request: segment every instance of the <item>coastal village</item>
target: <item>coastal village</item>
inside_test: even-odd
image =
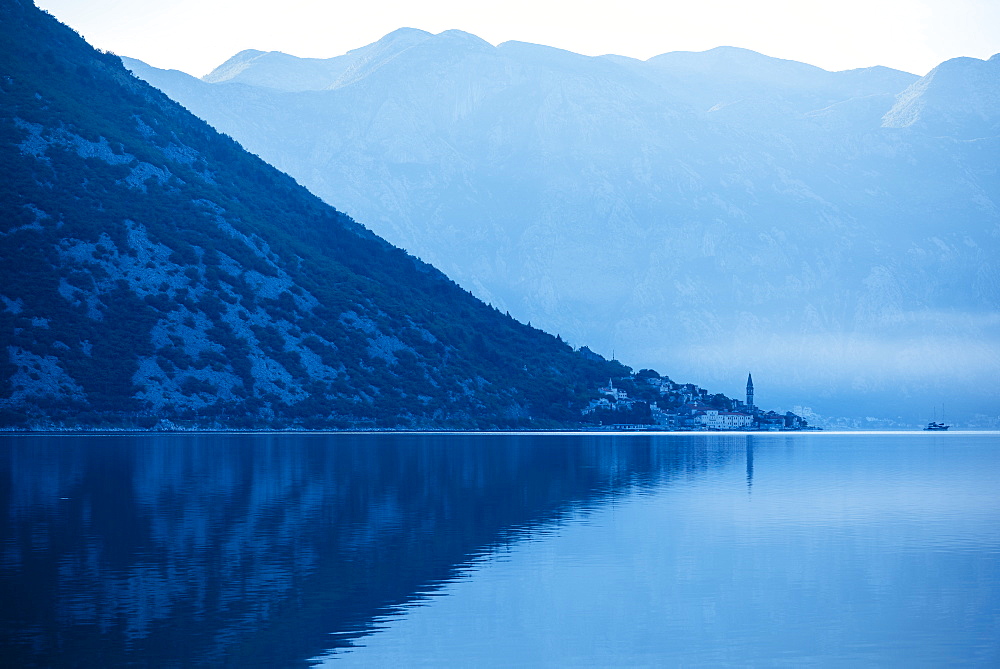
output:
[[[783,431],[812,429],[805,420],[791,412],[781,413],[760,410],[755,404],[752,374],[748,374],[745,400],[733,399],[721,394],[713,394],[694,384],[680,384],[652,370],[645,369],[631,376],[608,380],[608,384],[597,389],[602,397],[593,400],[581,411],[584,421],[606,429],[651,429],[693,431]]]

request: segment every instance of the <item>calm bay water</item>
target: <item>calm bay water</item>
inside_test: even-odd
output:
[[[296,435],[0,436],[0,659],[5,666],[520,666],[1000,666],[1000,434],[996,433],[849,434],[533,435]]]

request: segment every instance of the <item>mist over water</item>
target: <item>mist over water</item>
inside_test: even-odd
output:
[[[734,378],[729,361],[734,355],[748,361],[747,366],[752,369],[761,406],[775,406],[806,415],[809,407],[820,416],[806,416],[812,424],[852,428],[917,427],[933,419],[946,420],[958,425],[996,426],[998,420],[996,397],[1000,397],[1000,378],[992,372],[1000,347],[1000,339],[991,333],[969,340],[955,333],[935,334],[933,329],[921,335],[899,335],[886,341],[875,336],[772,334],[725,342],[707,342],[682,350],[676,378],[698,377],[703,386],[723,389],[730,396],[740,397],[740,378]],[[755,357],[756,350],[780,351],[780,355]],[[858,406],[863,397],[867,407]]]

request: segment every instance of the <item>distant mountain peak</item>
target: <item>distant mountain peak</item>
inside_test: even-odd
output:
[[[404,27],[395,30],[385,35],[373,43],[348,51],[346,55],[351,56],[357,56],[365,54],[371,51],[392,46],[398,47],[402,46],[405,47],[413,45],[434,37],[434,34],[423,30],[408,27]]]
[[[668,52],[651,58],[645,62],[656,66],[695,72],[710,73],[746,74],[760,78],[773,76],[774,72],[791,73],[799,75],[812,76],[816,73],[826,71],[818,67],[801,62],[773,57],[745,48],[729,46],[720,46],[702,52],[685,51]]]
[[[421,29],[409,27],[402,27],[388,33],[379,40],[380,41],[391,39],[427,38],[432,36],[434,34]]]
[[[917,75],[901,70],[879,65],[860,68],[853,68],[845,70],[840,70],[836,73],[846,74],[844,73],[854,73],[869,76],[902,76],[906,77],[917,78]]]
[[[449,29],[439,33],[435,36],[440,38],[457,39],[466,39],[478,42],[487,43],[483,39],[469,32],[458,29]]]
[[[264,51],[253,49],[245,49],[234,55],[230,60],[230,62],[244,61],[248,61],[268,53]]]
[[[1000,58],[997,54],[987,60],[965,57],[956,58],[943,62],[899,94],[895,105],[884,115],[882,126],[888,128],[909,128],[937,135],[948,135],[963,139],[971,139],[1000,136]]]
[[[701,52],[702,54],[714,56],[731,60],[757,60],[764,59],[773,60],[774,58],[757,51],[741,47],[726,45],[721,45]]]
[[[247,68],[252,62],[267,53],[263,51],[252,49],[246,49],[236,54],[214,69],[208,74],[201,79],[209,83],[218,83],[230,80],[237,76]]]
[[[346,57],[351,59],[349,63],[335,80],[327,88],[336,89],[356,82],[376,70],[399,54],[417,45],[434,38],[433,34],[422,30],[409,28],[401,28],[390,33],[373,43],[349,52]]]

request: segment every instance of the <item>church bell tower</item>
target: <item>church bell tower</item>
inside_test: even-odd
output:
[[[746,388],[746,404],[749,409],[752,410],[754,409],[754,390],[752,378],[752,375],[748,373],[748,378]]]

